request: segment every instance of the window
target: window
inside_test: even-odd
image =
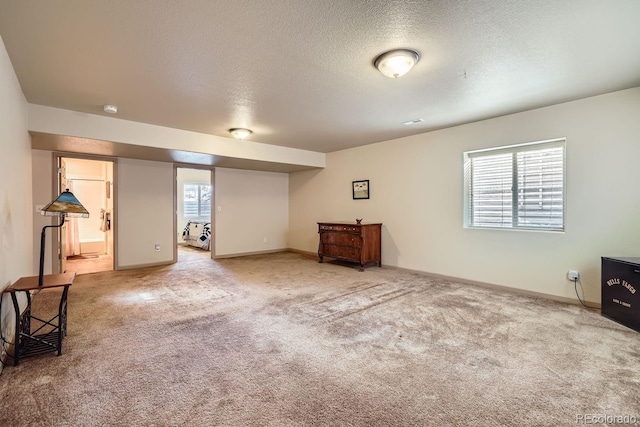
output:
[[[560,231],[564,231],[565,167],[565,138],[548,141],[538,142],[464,153],[465,163],[465,227],[530,229]]]
[[[184,217],[211,217],[211,185],[192,183],[188,183],[183,185],[183,203]]]

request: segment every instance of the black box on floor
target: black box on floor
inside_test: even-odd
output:
[[[623,325],[640,332],[640,258],[634,258],[602,257],[601,310],[602,315]]]

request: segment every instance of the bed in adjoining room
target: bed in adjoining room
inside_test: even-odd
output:
[[[210,221],[202,220],[189,220],[182,234],[183,239],[188,245],[200,248],[204,250],[210,250],[211,229],[211,225]]]

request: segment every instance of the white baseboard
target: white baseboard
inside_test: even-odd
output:
[[[228,254],[219,255],[215,255],[214,254],[213,259],[220,259],[240,257],[255,255],[269,254],[274,253],[286,252],[290,250],[285,248],[283,249],[277,249],[262,251],[248,252]]]

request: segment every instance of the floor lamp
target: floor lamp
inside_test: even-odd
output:
[[[87,210],[70,191],[67,189],[54,200],[45,207],[41,209],[41,214],[47,216],[57,216],[61,217],[59,225],[48,225],[43,227],[41,233],[38,285],[43,286],[43,279],[46,232],[46,228],[59,228],[64,225],[66,217],[76,217],[89,218],[89,213]]]

